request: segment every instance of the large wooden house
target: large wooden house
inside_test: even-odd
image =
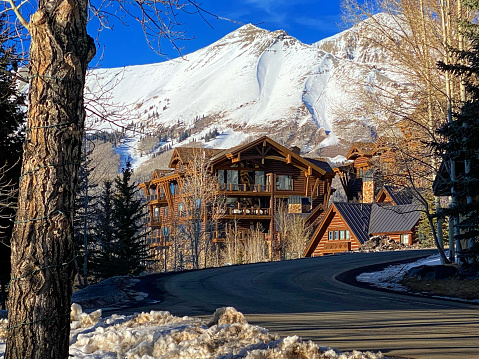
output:
[[[416,204],[400,205],[369,203],[338,202],[340,203],[332,203],[320,224],[316,229],[305,252],[306,257],[323,255],[357,250],[372,236],[384,235],[402,244],[411,245],[415,239],[415,232],[420,216],[420,212]]]
[[[416,240],[416,230],[420,215],[419,206],[414,203],[414,198],[407,190],[378,183],[375,175],[381,167],[394,165],[393,156],[385,140],[380,140],[374,143],[354,143],[347,155],[347,162],[343,165],[334,169],[338,175],[346,195],[348,202],[333,202],[325,213],[321,215],[319,222],[314,228],[312,236],[304,255],[309,256],[316,256],[358,250],[371,236],[384,235],[398,242],[410,245]]]
[[[182,179],[192,167],[193,155],[201,151],[203,157],[208,160],[208,168],[216,182],[216,191],[226,197],[225,206],[210,234],[211,242],[220,243],[224,241],[234,222],[235,230],[244,235],[254,228],[263,228],[264,240],[268,242],[270,248],[274,248],[274,242],[277,238],[277,228],[275,224],[275,212],[279,203],[283,202],[291,213],[308,213],[308,222],[314,222],[328,207],[332,180],[335,174],[327,162],[318,159],[302,157],[298,148],[289,149],[264,136],[251,142],[225,150],[211,149],[175,148],[169,166],[172,170],[155,170],[150,180],[139,185],[144,192],[149,210],[148,224],[153,228],[150,245],[160,250],[165,249],[174,244],[176,227],[185,218],[181,216],[185,193],[182,188]]]

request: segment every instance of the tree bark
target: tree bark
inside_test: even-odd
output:
[[[31,35],[30,58],[30,85],[27,134],[24,150],[17,216],[12,239],[12,278],[10,290],[7,346],[5,359],[43,358],[68,358],[69,346],[70,314],[74,261],[73,238],[73,217],[76,182],[80,159],[81,145],[85,116],[83,104],[83,91],[87,66],[95,52],[94,42],[86,33],[87,13],[87,2],[83,0],[40,0],[36,14],[32,16],[28,28]]]

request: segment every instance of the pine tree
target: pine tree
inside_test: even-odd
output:
[[[91,170],[91,160],[89,156],[91,153],[89,146],[89,140],[84,139],[84,145],[82,149],[82,155],[78,178],[76,199],[75,204],[74,231],[76,251],[78,277],[80,286],[88,286],[89,268],[93,260],[94,250],[93,241],[94,241],[92,228],[96,210],[96,203],[97,197],[94,193],[94,189],[98,186],[89,181]]]
[[[98,278],[105,278],[117,275],[122,265],[116,258],[114,249],[117,241],[115,234],[116,230],[113,224],[114,211],[113,206],[113,202],[112,181],[105,181],[98,199],[97,210],[93,226],[93,234],[95,246],[95,250],[91,257],[93,274]]]
[[[122,172],[115,180],[115,188],[116,192],[113,196],[113,220],[112,225],[114,226],[116,239],[113,251],[120,266],[118,275],[131,274],[137,275],[145,269],[146,262],[149,258],[147,245],[145,239],[142,229],[143,205],[142,201],[137,195],[137,185],[131,182],[132,171],[131,164],[128,160],[125,167]]]
[[[479,85],[477,81],[479,74],[479,29],[477,24],[462,20],[462,29],[465,37],[469,40],[470,46],[467,50],[456,49],[452,51],[456,59],[456,63],[450,64],[440,63],[439,66],[445,71],[461,79],[465,88],[466,98],[460,106],[460,110],[454,114],[454,121],[450,121],[442,126],[438,131],[445,141],[432,143],[446,164],[455,163],[458,170],[455,179],[446,180],[447,188],[454,188],[454,196],[458,201],[444,211],[446,215],[453,216],[458,219],[455,226],[457,231],[456,240],[462,241],[466,248],[460,254],[464,263],[479,262],[479,140]],[[479,11],[479,1],[473,0],[464,3],[473,11]]]
[[[4,45],[8,39],[8,35],[1,21],[0,22],[0,116],[0,151],[1,155],[0,166],[2,169],[2,182],[0,186],[6,186],[12,189],[17,189],[21,169],[20,162],[22,151],[22,147],[24,136],[24,129],[25,115],[21,108],[25,105],[25,98],[17,90],[15,83],[14,75],[9,71],[16,70],[17,62],[14,48]],[[12,219],[15,213],[15,209],[2,207],[2,211],[0,216],[0,304],[4,308],[6,298],[5,289],[10,277],[10,249],[9,244],[13,226]],[[16,197],[7,200],[16,202]]]

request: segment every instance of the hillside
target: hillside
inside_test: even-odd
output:
[[[380,74],[373,60],[386,61],[374,50],[359,42],[354,42],[354,30],[348,30],[333,37],[311,45],[305,45],[282,30],[270,32],[251,25],[245,25],[209,46],[184,57],[156,64],[107,69],[97,69],[89,73],[86,92],[96,95],[103,93],[102,105],[116,123],[135,131],[127,132],[130,142],[122,151],[132,157],[136,168],[143,163],[148,167],[158,167],[153,158],[168,147],[195,142],[206,142],[207,147],[226,148],[234,146],[253,136],[267,134],[282,144],[299,146],[303,152],[318,156],[334,156],[343,152],[354,141],[365,141],[375,135],[375,128],[364,116],[350,117],[344,109],[357,105],[357,85],[349,79],[377,81],[381,76],[387,81],[386,75]],[[89,129],[110,131],[115,126],[97,116],[89,115],[88,122]],[[115,119],[115,112],[120,119]]]

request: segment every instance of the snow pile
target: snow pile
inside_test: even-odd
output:
[[[342,353],[334,349],[319,346],[310,341],[305,343],[297,336],[282,338],[264,328],[248,324],[243,315],[231,307],[221,308],[216,311],[208,327],[203,320],[187,317],[176,317],[165,311],[154,311],[127,316],[117,315],[102,319],[100,310],[89,314],[83,313],[81,306],[73,303],[71,317],[70,358],[75,359],[186,359],[204,359],[208,358],[227,359],[274,359],[285,358],[370,359],[384,358],[381,353],[361,352]],[[0,359],[5,350],[6,320],[1,320],[0,325]]]
[[[434,255],[415,262],[405,264],[393,265],[386,267],[382,271],[365,273],[360,274],[356,278],[358,281],[372,284],[377,287],[401,291],[408,291],[405,287],[399,283],[402,279],[404,274],[410,269],[422,265],[432,265],[441,263],[439,255]]]

